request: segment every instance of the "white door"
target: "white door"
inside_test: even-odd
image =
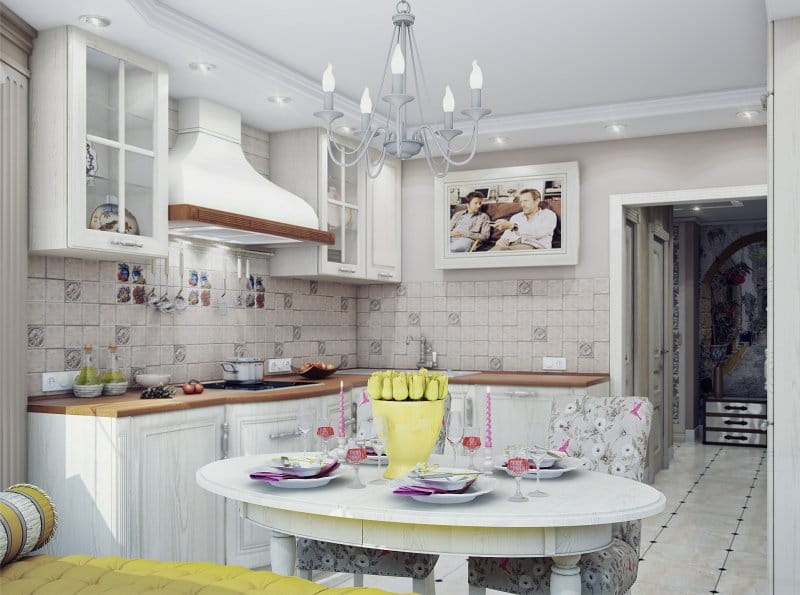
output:
[[[649,352],[650,356],[649,375],[649,395],[654,407],[649,448],[649,459],[650,473],[654,475],[660,469],[668,465],[664,444],[666,433],[664,429],[667,415],[672,410],[666,406],[671,392],[666,376],[665,362],[666,348],[666,314],[665,310],[666,296],[666,249],[668,238],[664,232],[656,231],[651,237],[649,259]]]

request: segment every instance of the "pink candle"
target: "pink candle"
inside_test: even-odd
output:
[[[491,407],[491,395],[490,388],[489,386],[486,387],[485,408],[485,448],[492,448]]]
[[[339,407],[339,437],[345,437],[345,413],[344,398],[343,381],[340,380]]]

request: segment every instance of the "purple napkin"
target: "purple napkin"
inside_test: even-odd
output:
[[[403,485],[393,490],[393,494],[413,496],[426,496],[436,494],[460,494],[466,492],[474,482],[474,479],[462,488],[457,490],[448,490],[429,486],[411,485]]]
[[[288,479],[313,479],[326,476],[339,467],[340,464],[338,460],[334,460],[320,470],[317,474],[303,477],[287,472],[271,471],[273,470],[252,472],[249,477],[254,480],[258,480],[272,482]]]

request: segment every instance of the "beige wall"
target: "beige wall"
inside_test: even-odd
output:
[[[433,222],[434,179],[424,160],[414,160],[403,165],[403,280],[408,281],[450,281],[515,279],[520,278],[559,279],[599,277],[608,276],[608,198],[612,194],[766,183],[767,177],[766,130],[761,126],[711,132],[664,136],[478,154],[465,170],[566,161],[578,161],[580,169],[581,199],[581,240],[579,263],[576,267],[551,267],[440,271],[433,268]]]

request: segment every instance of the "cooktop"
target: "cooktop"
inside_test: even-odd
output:
[[[262,391],[269,390],[314,385],[319,383],[314,382],[300,381],[261,381],[263,382],[247,383],[217,382],[213,383],[203,383],[205,388],[213,389],[236,390]]]

